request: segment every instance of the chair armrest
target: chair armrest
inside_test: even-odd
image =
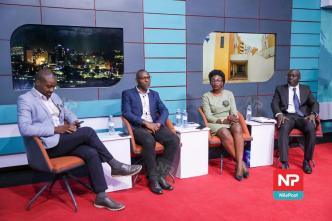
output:
[[[243,113],[238,112],[239,122],[241,126],[243,134],[243,137],[245,141],[251,141],[252,139],[251,135],[250,134],[245,120],[242,114]]]
[[[137,148],[136,143],[134,137],[133,130],[131,125],[127,119],[125,117],[121,116],[124,126],[127,128],[128,133],[130,136],[131,137],[130,140],[133,153],[137,153],[141,151]]]
[[[165,123],[166,127],[168,127],[175,135],[176,133],[176,131],[173,124],[170,119],[167,119]]]

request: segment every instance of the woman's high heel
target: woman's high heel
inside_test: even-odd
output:
[[[241,175],[237,174],[237,165],[235,168],[235,179],[239,181],[242,181],[243,179],[243,174]]]
[[[244,162],[243,163],[243,176],[244,178],[248,178],[249,176],[249,171]]]

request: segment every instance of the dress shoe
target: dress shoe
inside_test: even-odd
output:
[[[305,160],[303,163],[303,171],[307,174],[311,174],[312,173],[312,169],[309,161]]]
[[[158,181],[159,180],[149,180],[149,187],[152,192],[156,194],[163,194],[163,191]]]
[[[173,190],[173,186],[172,186],[169,184],[164,176],[160,176],[158,180],[159,183],[162,189],[167,190]]]
[[[112,211],[118,211],[124,209],[125,207],[124,205],[111,199],[107,197],[103,198],[96,198],[95,203],[94,201],[94,206],[97,208],[105,208]]]
[[[281,162],[281,168],[284,169],[289,169],[289,165],[288,162]]]
[[[122,163],[113,158],[113,159],[108,162],[112,169],[111,174],[113,176],[132,176],[140,172],[142,168],[142,166],[140,165],[130,165]]]

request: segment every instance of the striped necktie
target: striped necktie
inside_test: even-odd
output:
[[[300,102],[298,97],[296,93],[296,89],[294,86],[293,91],[294,92],[293,99],[294,105],[296,113],[300,116],[303,117],[304,115],[300,109]]]

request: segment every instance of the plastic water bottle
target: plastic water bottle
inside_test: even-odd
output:
[[[176,111],[176,117],[175,115],[176,121],[176,126],[179,127],[180,127],[182,123],[181,120],[181,111],[182,110],[178,109]]]
[[[109,133],[110,135],[114,135],[115,133],[115,124],[113,118],[112,114],[111,116],[110,114],[108,121],[108,125]]]
[[[250,104],[247,106],[246,115],[246,120],[249,121],[251,120],[252,112],[252,108]]]
[[[184,110],[182,116],[182,127],[186,128],[187,126],[188,128],[188,115],[186,111],[187,110]]]

